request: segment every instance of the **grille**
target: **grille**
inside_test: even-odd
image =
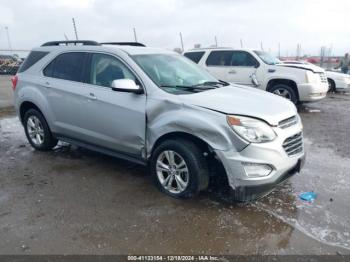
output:
[[[324,83],[328,83],[327,77],[325,73],[321,72],[323,73],[316,73],[319,74],[321,81],[322,82]]]
[[[296,124],[297,124],[298,120],[296,116],[294,116],[283,120],[278,123],[278,127],[282,128],[283,129],[287,128]]]
[[[302,132],[299,133],[287,138],[284,142],[283,145],[283,147],[288,156],[293,156],[303,151],[303,141]]]

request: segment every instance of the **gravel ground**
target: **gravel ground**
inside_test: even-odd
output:
[[[215,187],[191,200],[175,200],[159,192],[152,184],[146,170],[141,166],[62,143],[52,152],[36,152],[29,145],[18,120],[9,110],[0,112],[0,254],[209,254],[350,254],[350,217],[349,213],[350,163],[349,159],[350,145],[350,95],[336,94],[300,110],[304,125],[307,160],[303,171],[286,182],[265,198],[249,204],[237,204],[228,202],[225,194]],[[298,197],[299,192],[313,191],[319,194],[313,203],[302,202]]]

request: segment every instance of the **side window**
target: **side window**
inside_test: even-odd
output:
[[[45,68],[43,72],[45,76],[73,81],[83,82],[83,66],[85,61],[86,53],[82,52],[68,52],[70,53],[65,53],[58,56]]]
[[[250,54],[248,52],[242,51],[234,51],[232,56],[231,65],[234,66],[245,66],[252,67],[257,65],[258,63],[254,57]]]
[[[135,81],[136,79],[132,72],[121,62],[116,58],[110,55],[102,54],[98,54],[96,53],[92,55],[90,73],[89,83],[92,84],[107,87],[111,87],[112,81],[120,79],[131,79]]]
[[[221,51],[212,51],[208,57],[206,63],[206,65],[211,66],[230,66],[231,64],[232,57],[233,53],[233,51],[225,50]]]
[[[199,52],[192,52],[184,53],[184,56],[188,58],[193,61],[193,62],[198,63],[203,56],[205,52],[203,51]]]

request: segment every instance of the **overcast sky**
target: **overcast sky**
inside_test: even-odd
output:
[[[297,43],[301,44],[303,53],[310,54],[319,54],[321,46],[333,47],[333,54],[342,54],[350,49],[350,0],[344,0],[186,0],[86,0],[57,0],[53,1],[35,0],[0,0],[0,49],[8,48],[5,26],[8,27],[13,49],[29,49],[46,41],[64,39],[64,33],[70,39],[75,39],[72,23],[72,16],[76,19],[79,38],[100,41],[130,41],[134,40],[132,28],[136,28],[138,40],[146,45],[172,49],[180,46],[179,32],[182,32],[185,49],[191,49],[195,43],[199,43],[203,46],[213,45],[216,35],[219,46],[227,46],[240,47],[240,38],[246,48],[259,48],[262,40],[264,49],[277,55],[279,42],[282,55],[295,55]]]

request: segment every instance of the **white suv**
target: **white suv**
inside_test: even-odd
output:
[[[300,102],[310,102],[320,100],[326,96],[328,89],[327,78],[323,69],[316,69],[307,65],[288,65],[281,63],[278,59],[263,51],[244,49],[220,48],[206,48],[204,49],[195,49],[184,53],[185,56],[201,66],[217,78],[232,83],[246,85],[256,87],[284,97],[289,99],[296,104]]]

